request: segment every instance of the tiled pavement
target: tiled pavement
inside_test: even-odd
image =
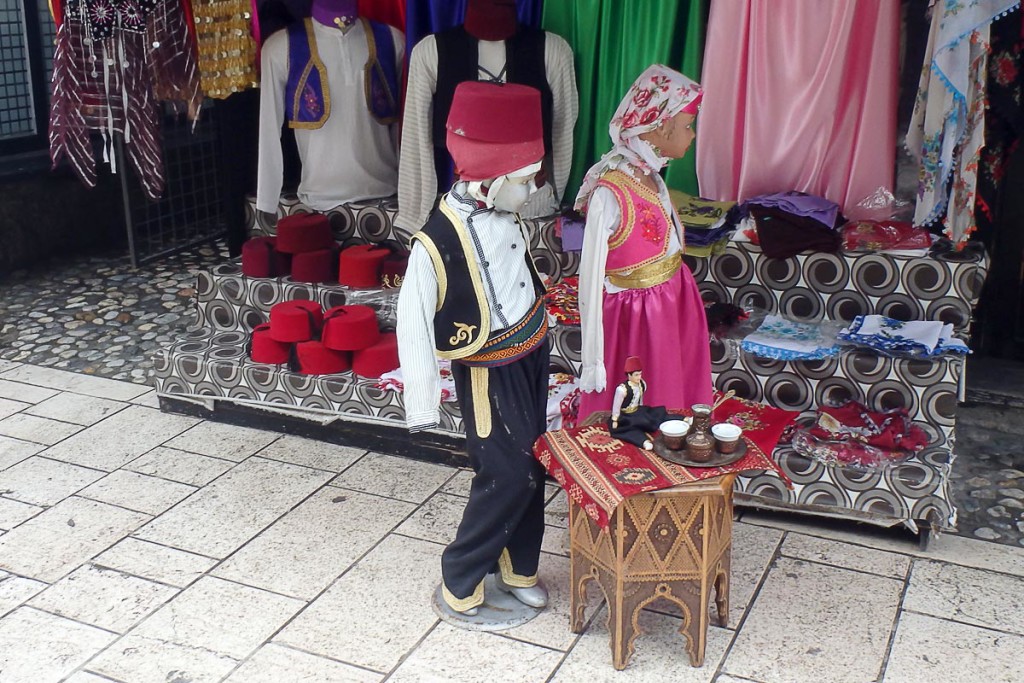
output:
[[[729,628],[711,628],[705,666],[693,670],[683,651],[678,618],[669,612],[645,612],[635,657],[623,673],[612,669],[603,609],[594,602],[587,631],[579,637],[568,632],[566,503],[552,487],[541,574],[552,591],[552,606],[533,622],[503,633],[466,633],[438,621],[428,602],[439,577],[439,556],[460,515],[470,476],[461,470],[158,412],[152,391],[141,385],[0,360],[0,683],[138,683],[398,681],[477,682],[533,681],[814,682],[1018,682],[1024,680],[1024,548],[945,535],[923,554],[909,536],[848,525],[824,526],[807,519],[744,513],[735,528]]]

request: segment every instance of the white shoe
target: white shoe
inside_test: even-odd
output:
[[[510,594],[522,603],[528,606],[536,608],[542,608],[547,606],[548,602],[548,594],[545,588],[539,583],[531,587],[523,588],[510,586],[504,582],[499,572],[495,577],[495,584],[498,589],[502,591]]]
[[[645,440],[643,446],[644,450],[649,450],[647,451],[653,450],[654,445],[652,441],[650,440]]]
[[[473,607],[461,612],[456,612],[459,614],[470,617],[478,615],[478,607]]]

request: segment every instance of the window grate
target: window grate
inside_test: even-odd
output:
[[[138,265],[179,252],[201,243],[209,242],[224,235],[226,231],[223,195],[223,174],[225,170],[220,151],[220,122],[216,104],[207,103],[194,130],[191,122],[181,115],[165,115],[162,127],[165,179],[165,190],[162,198],[154,203],[145,197],[134,171],[119,152],[119,173],[122,179],[129,243],[133,264]]]
[[[36,114],[33,100],[26,25],[22,2],[18,0],[0,0],[0,94],[0,140],[36,134]]]
[[[49,96],[53,68],[53,58],[56,36],[56,25],[51,15],[48,2],[40,0],[37,6],[41,39],[41,63],[44,69],[46,89]]]

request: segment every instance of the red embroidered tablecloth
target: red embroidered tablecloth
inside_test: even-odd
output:
[[[546,432],[534,444],[534,455],[577,504],[601,527],[607,529],[612,512],[625,497],[736,472],[771,470],[790,484],[787,477],[757,443],[746,437],[748,451],[739,461],[723,467],[685,467],[666,461],[654,454],[612,437],[603,423],[569,429]]]

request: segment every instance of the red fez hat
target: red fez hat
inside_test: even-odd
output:
[[[349,247],[341,251],[339,259],[339,282],[343,285],[355,288],[374,288],[380,286],[379,275],[381,264],[390,255],[391,251],[385,247],[369,244],[365,244]]]
[[[270,323],[266,323],[256,326],[252,333],[249,349],[250,358],[256,363],[273,364],[281,364],[289,361],[291,346],[291,342],[281,342],[272,338],[270,334]]]
[[[316,337],[322,326],[323,315],[321,307],[318,303],[304,300],[283,301],[272,307],[270,313],[270,336],[277,341],[286,342],[305,341]]]
[[[628,374],[643,370],[642,363],[639,357],[635,356],[629,356],[625,362],[625,373]]]
[[[364,349],[376,343],[380,339],[380,334],[376,314],[371,307],[363,305],[334,306],[325,313],[324,320],[322,338],[324,345],[333,350],[346,351],[354,351]]]
[[[293,254],[292,259],[291,277],[293,281],[311,283],[336,282],[337,278],[335,273],[336,257],[336,251],[331,248]]]
[[[279,219],[277,226],[277,241],[276,246],[279,251],[292,254],[330,248],[335,245],[329,222],[326,216],[319,214],[295,214]]]
[[[390,256],[381,264],[380,277],[381,285],[385,288],[400,288],[408,267],[409,255],[407,252],[392,252]]]
[[[255,237],[245,242],[242,247],[241,260],[243,274],[249,277],[262,278],[278,277],[289,274],[290,268],[290,255],[281,253],[275,249],[276,239],[272,237]]]
[[[363,377],[376,378],[399,367],[399,359],[396,333],[382,333],[378,342],[364,349],[354,352],[352,367],[355,374]]]
[[[291,370],[306,375],[333,374],[344,372],[351,368],[351,353],[333,350],[326,347],[319,341],[311,340],[295,344],[294,351],[294,356],[291,363]]]
[[[516,84],[501,84],[479,81],[465,81],[457,85],[447,121],[447,145],[461,180],[479,181],[498,177],[540,161],[545,155],[540,91],[532,87]]]

